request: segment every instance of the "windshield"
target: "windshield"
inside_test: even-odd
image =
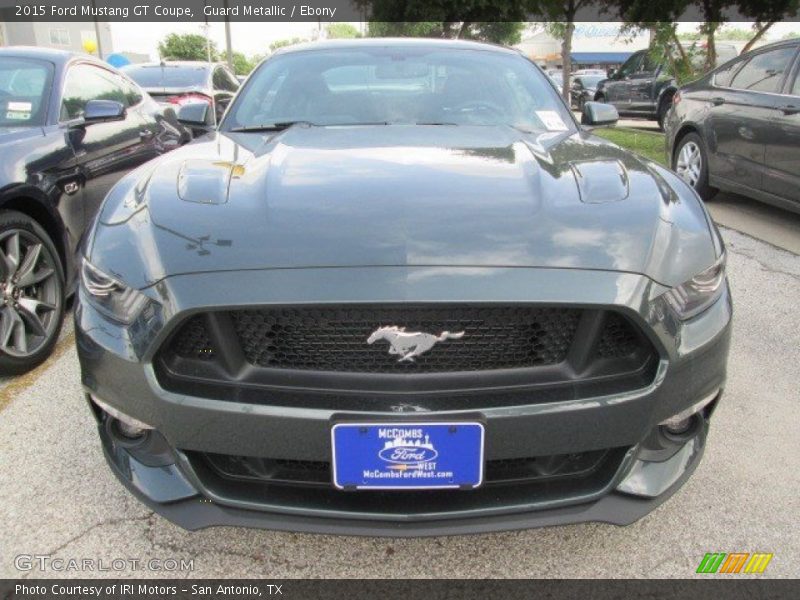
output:
[[[43,61],[9,57],[1,57],[0,62],[0,127],[40,126],[44,124],[47,108],[47,102],[53,74],[53,66],[49,63]]]
[[[231,107],[221,126],[225,131],[299,121],[315,125],[390,124],[508,125],[525,129],[564,131],[572,128],[570,115],[543,74],[522,56],[490,51],[422,47],[377,47],[358,49],[332,49],[287,53],[268,60],[250,77]]]
[[[592,88],[597,87],[597,84],[602,80],[607,78],[603,75],[604,76],[594,75],[585,75],[580,77],[580,80],[585,88]]]
[[[132,79],[143,88],[175,88],[204,87],[208,78],[208,68],[203,65],[193,65],[189,66],[164,64],[166,65],[135,65],[126,67],[122,70]]]

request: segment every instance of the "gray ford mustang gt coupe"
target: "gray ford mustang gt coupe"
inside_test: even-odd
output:
[[[373,39],[298,45],[273,54],[248,79],[215,131],[130,173],[109,192],[82,250],[81,282],[75,315],[83,384],[108,463],[120,481],[145,504],[186,529],[228,524],[310,532],[404,536],[465,533],[587,521],[629,524],[647,513],[680,488],[701,460],[713,411],[725,385],[732,312],[722,239],[694,191],[674,173],[590,134],[590,126],[615,121],[614,108],[588,101],[580,126],[540,69],[515,51],[471,42]],[[205,123],[207,105],[186,105],[178,115],[188,125]]]

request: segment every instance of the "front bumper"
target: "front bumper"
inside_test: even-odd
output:
[[[538,401],[534,393],[526,404],[509,406],[470,406],[469,410],[425,412],[423,417],[454,420],[480,418],[486,425],[486,459],[501,460],[613,449],[615,457],[576,485],[555,483],[488,486],[473,491],[417,492],[342,492],[328,488],[293,488],[266,485],[249,487],[209,472],[196,457],[203,453],[313,461],[330,460],[329,433],[332,421],[352,417],[379,422],[409,418],[409,413],[336,411],[334,407],[285,406],[195,397],[163,390],[152,364],[155,351],[168,333],[157,322],[171,323],[197,306],[229,306],[230,298],[213,296],[218,289],[243,289],[243,306],[264,302],[265,290],[280,290],[280,298],[265,300],[288,303],[310,302],[397,301],[387,295],[399,271],[387,269],[384,277],[372,270],[370,289],[365,289],[362,269],[337,274],[337,287],[306,286],[308,274],[282,273],[279,287],[272,274],[248,275],[248,286],[232,286],[238,274],[212,274],[174,279],[160,288],[162,312],[146,323],[126,329],[116,328],[81,299],[76,310],[77,338],[85,391],[120,411],[155,427],[158,442],[155,454],[118,445],[102,422],[105,414],[97,409],[104,450],[114,472],[133,493],[160,514],[189,530],[216,525],[241,525],[283,530],[346,534],[408,536],[469,533],[598,520],[623,526],[640,518],[671,495],[696,468],[704,448],[713,401],[691,434],[677,441],[664,439],[657,424],[706,397],[716,400],[724,385],[730,332],[731,306],[727,290],[714,306],[689,322],[679,322],[655,302],[642,303],[642,298],[657,298],[661,290],[644,278],[628,274],[591,274],[560,271],[487,270],[488,285],[464,287],[471,296],[461,301],[569,303],[622,307],[646,322],[661,356],[652,384],[625,394],[598,395],[555,401]],[[452,291],[448,286],[416,288],[408,282],[431,282],[417,269],[407,269],[403,301],[443,301]],[[359,280],[359,286],[349,285],[341,278]],[[205,297],[197,298],[197,289],[209,290]],[[312,297],[322,289],[325,299]]]

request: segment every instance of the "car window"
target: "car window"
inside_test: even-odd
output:
[[[800,96],[800,72],[798,72],[795,78],[794,83],[790,91],[790,94],[794,96]]]
[[[229,75],[225,69],[221,67],[216,67],[213,73],[212,78],[213,86],[215,90],[227,91],[235,93],[238,88],[238,83]]]
[[[224,89],[233,93],[237,92],[240,86],[239,80],[229,71],[223,67],[223,76],[225,88]]]
[[[151,88],[202,88],[206,86],[209,68],[204,65],[166,63],[160,65],[130,65],[123,68],[123,72],[140,86],[146,89]]]
[[[323,50],[279,55],[266,61],[251,75],[225,119],[222,130],[293,121],[306,121],[319,125],[342,125],[354,123],[443,123],[457,125],[509,125],[532,129],[555,131],[571,131],[574,122],[545,75],[526,59],[518,55],[484,51],[468,51],[439,48],[376,47],[372,49]]]
[[[789,67],[795,52],[795,47],[785,47],[761,53],[754,56],[735,74],[731,82],[730,87],[737,89],[768,92],[779,92],[779,86],[783,80],[784,74]]]
[[[617,75],[620,79],[631,75],[637,71],[643,59],[644,53],[638,53],[631,56],[619,69]]]
[[[646,52],[643,56],[642,60],[637,68],[637,73],[644,74],[652,74],[657,70],[658,66],[658,62],[652,57],[650,52]]]
[[[738,60],[715,72],[713,77],[714,85],[721,87],[729,87],[733,76],[742,64],[743,60]]]
[[[138,105],[143,99],[143,92],[134,82],[123,77],[120,77],[122,87],[125,91],[126,99],[127,100],[126,105],[129,107]]]
[[[122,78],[103,68],[87,64],[78,64],[69,68],[63,93],[61,107],[61,120],[68,120],[80,117],[83,113],[87,102],[96,99],[119,101],[126,107],[130,106],[127,91],[124,86]]]
[[[38,126],[43,124],[46,114],[47,105],[50,94],[54,69],[52,64],[42,61],[8,57],[1,57],[0,62],[0,127]]]

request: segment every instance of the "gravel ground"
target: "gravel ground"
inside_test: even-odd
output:
[[[800,401],[796,372],[800,359],[800,330],[797,317],[797,300],[800,296],[800,257],[728,229],[723,231],[729,250],[729,270],[735,305],[735,328],[727,391],[715,415],[706,456],[694,476],[680,492],[646,518],[626,528],[592,524],[488,535],[417,539],[341,538],[222,527],[189,534],[149,512],[120,486],[103,461],[92,418],[82,400],[71,330],[66,330],[56,355],[46,365],[25,377],[0,382],[0,522],[4,523],[0,546],[0,577],[81,576],[77,573],[18,571],[14,564],[15,555],[47,555],[54,558],[103,560],[109,565],[112,559],[194,559],[194,570],[175,573],[140,571],[87,573],[83,576],[308,577],[690,577],[705,552],[771,552],[775,555],[764,576],[800,577],[800,498],[800,446],[797,442]]]

